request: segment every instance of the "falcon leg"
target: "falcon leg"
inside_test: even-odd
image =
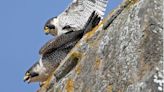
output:
[[[52,88],[55,83],[56,83],[56,79],[53,74],[53,72],[50,77],[49,75],[49,78],[45,81],[40,83],[40,89],[36,91],[39,92],[47,92],[47,90],[51,88],[51,86]]]

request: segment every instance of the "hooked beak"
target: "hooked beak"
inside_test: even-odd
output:
[[[45,33],[45,35],[48,35],[50,33]]]
[[[45,35],[49,35],[49,34],[53,36],[54,36],[58,35],[58,31],[55,29],[49,29],[47,26],[44,30]]]
[[[47,27],[45,27],[44,31],[47,36],[49,33],[49,28]]]
[[[30,81],[30,74],[28,72],[23,79],[24,82],[28,81],[27,82],[29,85]]]

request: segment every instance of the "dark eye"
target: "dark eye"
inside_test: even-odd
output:
[[[55,26],[53,25],[48,25],[46,26],[50,29],[55,29]]]
[[[32,76],[30,77],[35,77],[39,75],[40,74],[34,72],[30,74]]]

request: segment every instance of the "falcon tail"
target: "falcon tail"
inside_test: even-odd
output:
[[[87,22],[84,27],[85,31],[84,29],[84,34],[85,34],[98,25],[101,19],[100,15],[99,17],[98,14],[94,11],[89,18]]]

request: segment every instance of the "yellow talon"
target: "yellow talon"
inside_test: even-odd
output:
[[[43,87],[47,89],[48,89],[49,86],[51,81],[52,76],[51,76],[44,82]]]
[[[54,71],[48,78],[47,80],[41,83],[41,87],[40,88],[37,92],[46,92],[46,90],[48,90],[50,86],[52,79],[54,75]]]

